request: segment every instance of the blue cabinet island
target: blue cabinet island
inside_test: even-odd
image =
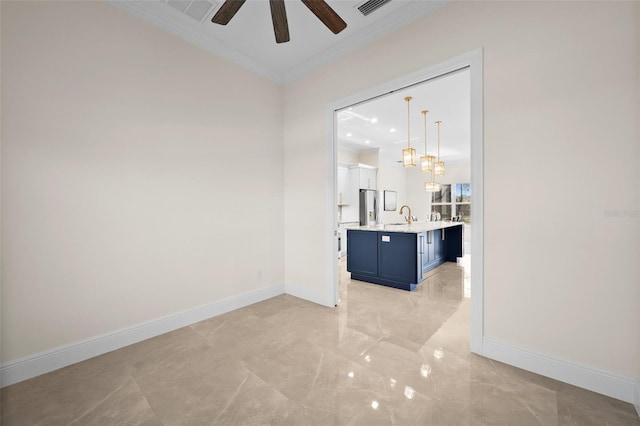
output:
[[[351,279],[383,285],[411,291],[423,280],[427,272],[447,261],[454,262],[463,255],[463,224],[458,222],[426,222],[407,225],[379,225],[375,227],[362,227],[348,230],[347,269],[351,274]]]

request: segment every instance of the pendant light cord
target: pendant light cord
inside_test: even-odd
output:
[[[441,121],[436,121],[437,127],[437,157],[438,155],[437,161],[440,162],[440,127]]]
[[[428,155],[427,146],[427,115],[429,111],[427,110],[423,110],[422,113],[424,117],[424,125],[425,145],[425,157],[429,156]]]
[[[408,127],[408,148],[410,148],[410,102],[412,98],[412,97],[407,96],[409,97],[405,97],[405,99],[407,102],[407,109]]]

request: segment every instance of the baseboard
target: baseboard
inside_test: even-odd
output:
[[[483,337],[483,356],[532,372],[601,394],[629,403],[634,403],[634,387],[638,386],[635,378],[621,375],[584,366],[568,361],[551,357],[546,355]]]
[[[209,304],[120,330],[25,357],[0,366],[0,383],[2,387],[17,383],[61,368],[147,339],[237,309],[271,298],[284,293],[284,284],[277,284],[228,298]]]
[[[330,307],[334,307],[335,305],[332,297],[325,292],[319,292],[310,289],[306,287],[289,284],[286,284],[285,289],[285,293],[305,300],[325,306]]]

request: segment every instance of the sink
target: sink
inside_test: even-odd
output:
[[[392,223],[390,224],[385,224],[383,229],[392,231],[395,230],[401,231],[404,230],[408,230],[412,229],[410,224],[404,223]]]

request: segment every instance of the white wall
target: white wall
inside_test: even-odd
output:
[[[2,217],[3,213],[1,197],[2,197],[2,179],[4,175],[2,165],[2,153],[3,117],[2,112],[3,106],[1,100],[3,97],[1,80],[1,70],[0,72],[0,309],[2,308],[2,270],[3,266],[2,261],[2,252],[3,243],[1,226],[3,219]],[[2,350],[3,346],[2,342],[3,318],[2,311],[0,310],[0,364],[2,360]],[[2,68],[2,57],[1,53],[2,43],[2,28],[0,27],[0,71]],[[0,25],[2,21],[2,7],[0,3]]]
[[[636,382],[634,394],[634,404],[636,408],[636,412],[640,415],[640,331],[636,339],[637,343],[636,372]],[[636,190],[635,207],[640,206],[640,167],[636,167],[635,171],[637,192]],[[640,139],[640,105],[638,105],[636,109],[636,124],[638,122],[637,139]],[[637,56],[636,69],[640,75],[640,42],[637,45]],[[636,149],[636,164],[640,164],[640,141]],[[639,100],[640,98],[640,83],[636,85],[636,92]],[[637,21],[640,22],[640,7],[638,7],[636,11]],[[637,233],[636,241],[640,241],[640,226],[636,229]],[[639,307],[640,305],[640,291],[638,291],[636,295]],[[636,38],[640,38],[640,29],[636,27]]]
[[[338,149],[337,155],[338,163],[340,164],[351,165],[359,163],[358,157],[359,153],[357,151],[353,151],[345,149]]]
[[[396,223],[405,222],[403,217],[407,214],[406,209],[401,216],[398,212],[401,206],[408,204],[407,197],[407,181],[405,168],[401,164],[380,156],[379,162],[378,179],[378,189],[380,192],[380,204],[381,202],[380,217],[381,223]],[[383,190],[397,191],[397,209],[394,211],[384,211],[382,204],[383,202]],[[412,215],[416,214],[412,210]],[[412,209],[414,208],[409,204]]]
[[[374,148],[372,149],[368,149],[359,151],[358,156],[358,162],[362,164],[368,165],[374,167],[379,167],[379,148]]]
[[[186,43],[103,2],[2,2],[2,360],[6,362],[283,282],[283,162],[282,89],[271,82]]]
[[[485,310],[484,331],[486,337],[558,359],[626,376],[637,375],[639,314],[638,295],[640,241],[638,217],[608,218],[606,210],[638,208],[638,129],[638,2],[455,2],[285,88],[285,282],[322,303],[331,299],[326,295],[331,283],[331,271],[319,267],[330,263],[325,245],[326,196],[328,189],[325,106],[338,99],[480,47],[484,49],[484,128],[485,236],[484,259]],[[570,221],[549,220],[549,213],[573,217]],[[512,214],[514,206],[522,209],[518,216]]]

